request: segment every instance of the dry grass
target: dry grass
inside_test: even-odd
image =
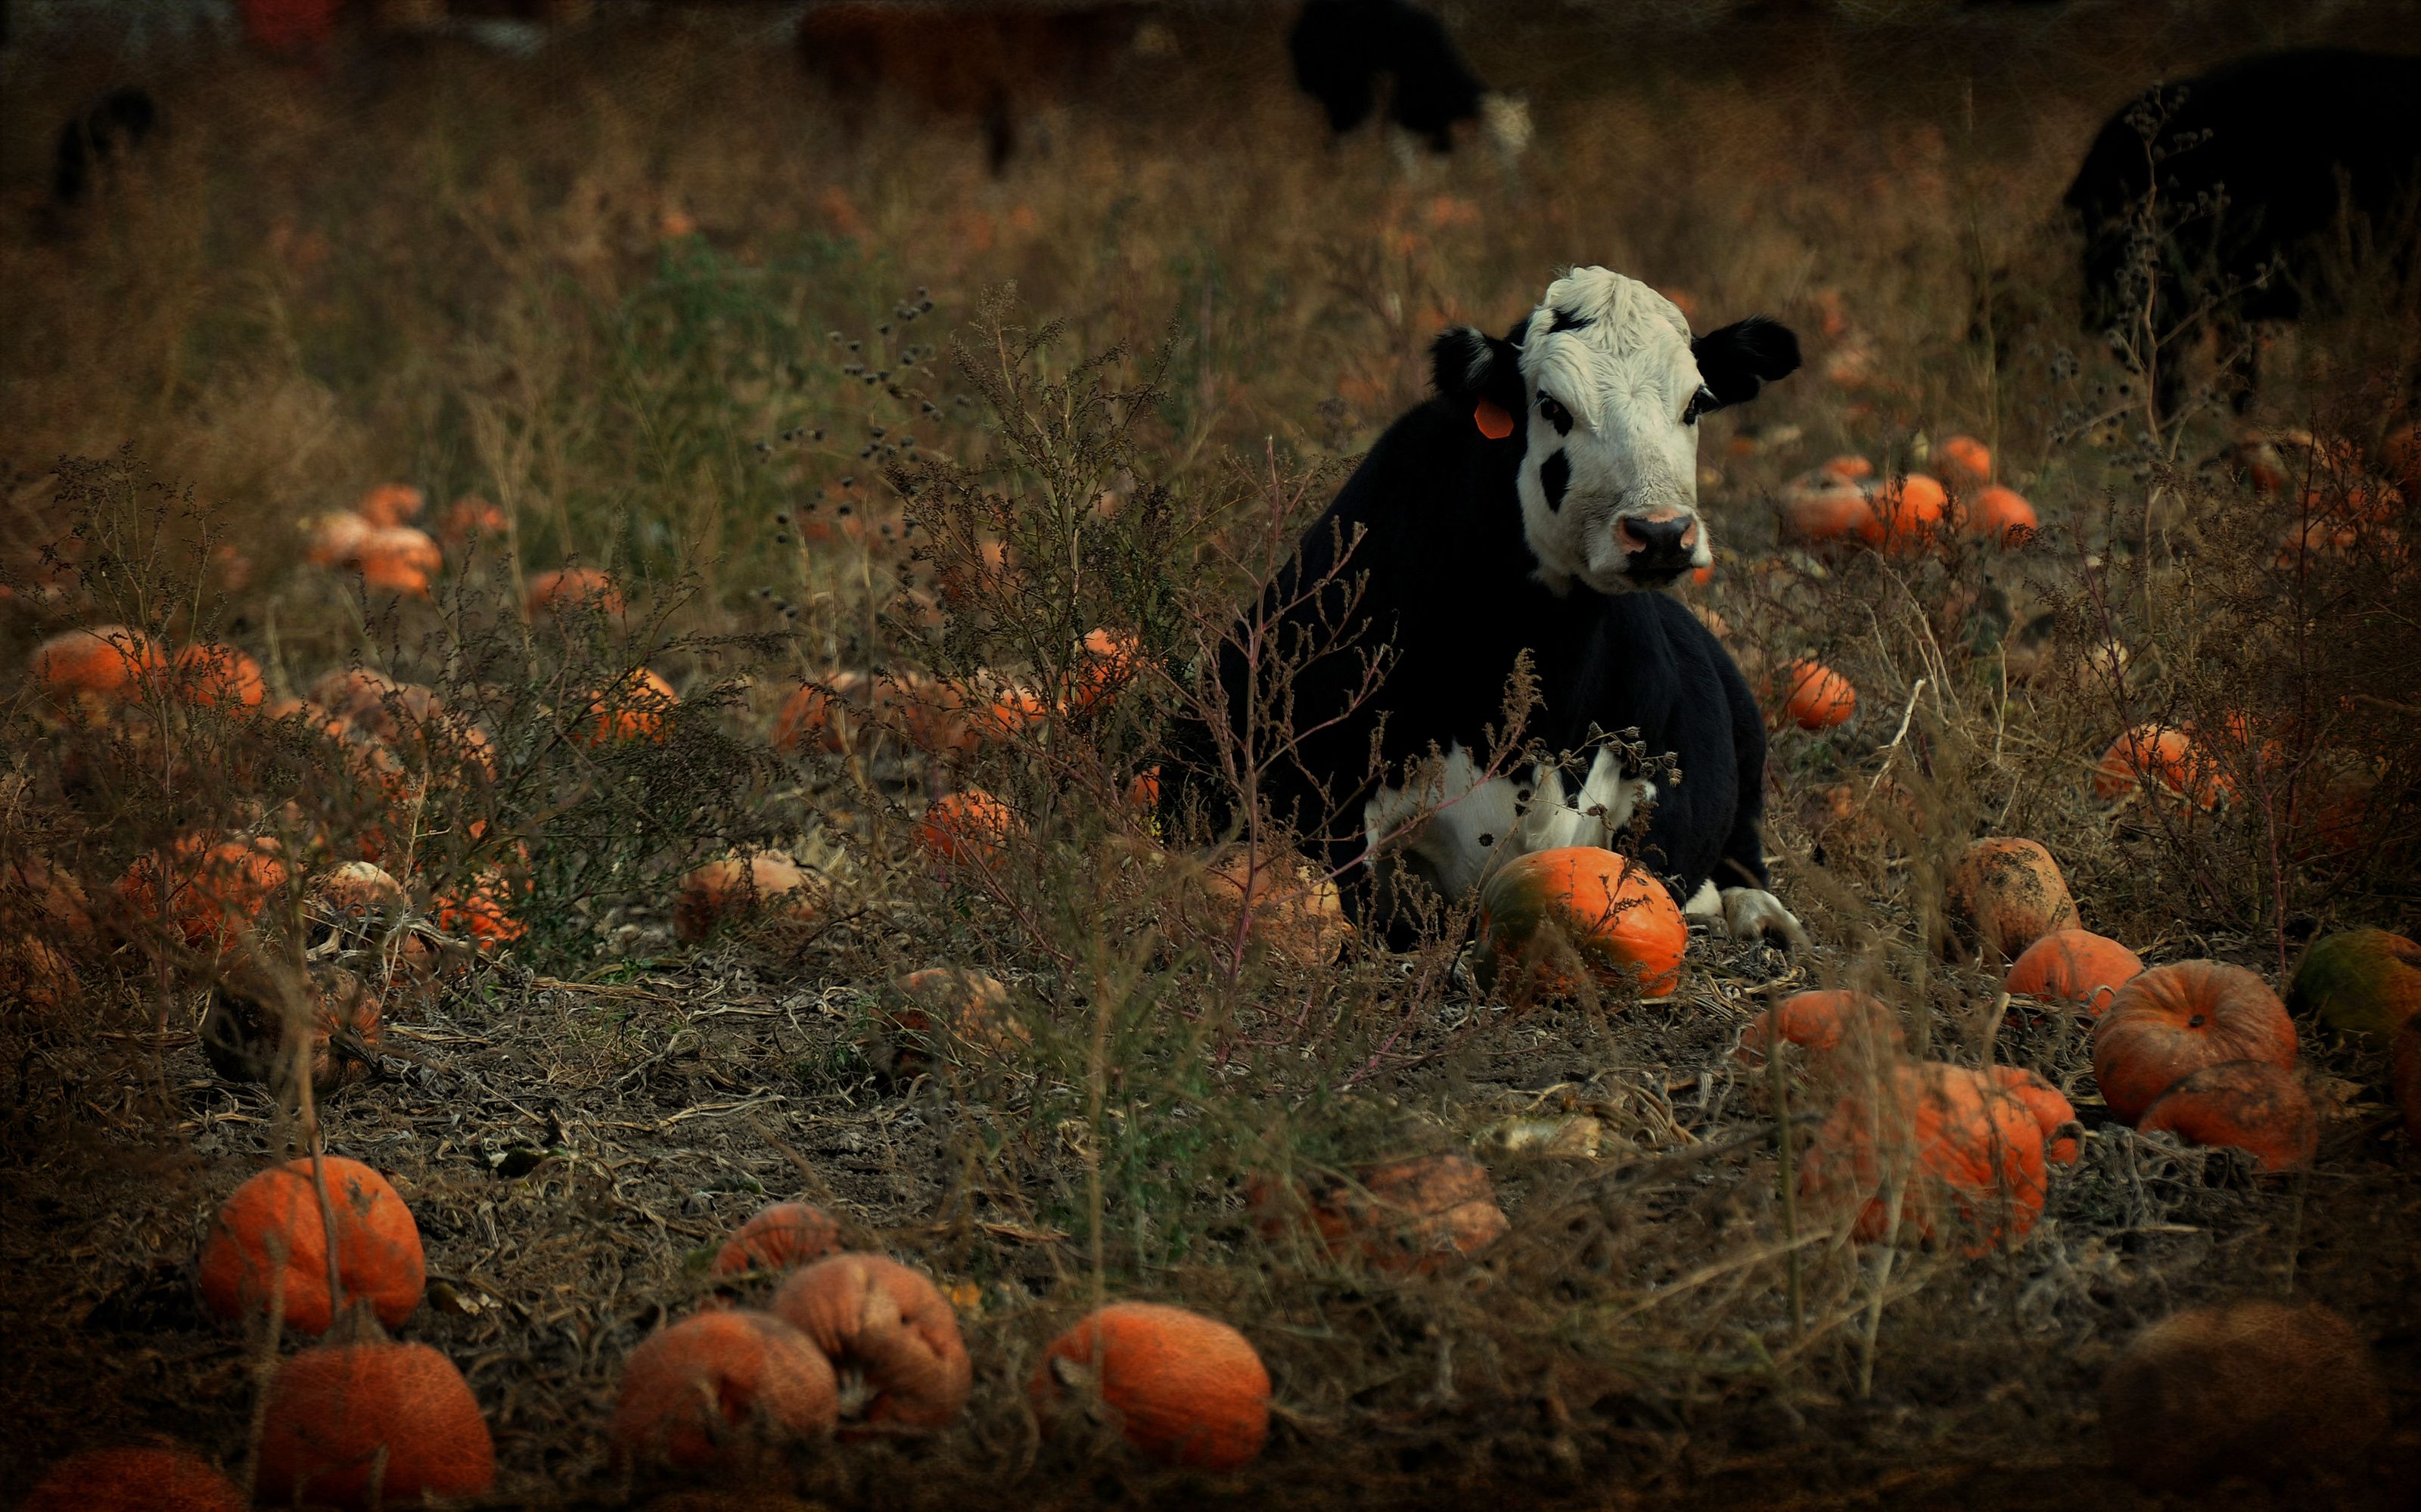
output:
[[[1408,180],[1375,140],[1323,152],[1284,79],[1275,23],[1176,10],[1177,61],[1134,60],[1098,98],[1049,107],[1030,155],[987,179],[975,130],[901,117],[846,145],[753,10],[598,29],[529,64],[439,46],[305,77],[243,59],[155,71],[169,134],[70,235],[0,237],[8,511],[0,661],[64,627],[110,619],[245,647],[281,698],[353,662],[432,685],[496,739],[493,780],[431,757],[392,854],[418,906],[503,866],[529,932],[504,957],[468,953],[430,1000],[396,1000],[376,1073],[316,1109],[329,1146],[398,1174],[445,1288],[411,1326],[463,1366],[496,1430],[507,1504],[611,1503],[601,1428],[629,1348],[710,1293],[700,1252],[765,1198],[801,1194],[980,1298],[964,1315],[979,1386],[967,1424],[931,1443],[802,1456],[794,1489],[841,1504],[936,1505],[997,1489],[1050,1504],[1199,1495],[1089,1443],[1039,1440],[1018,1385],[1056,1327],[1101,1294],[1175,1298],[1243,1325],[1273,1368],[1282,1414],[1254,1495],[1373,1504],[1514,1485],[1550,1504],[2133,1505],[2092,1431],[2092,1382],[2124,1330],[2189,1298],[2288,1288],[2337,1305],[2377,1340],[2407,1422],[2421,1371],[2410,1320],[2421,1164],[2378,1120],[2379,1055],[2312,1046],[2328,1120],[2320,1167],[2288,1184],[2100,1119],[2079,1023],[2003,1016],[1996,971],[1942,949],[1941,874],[1971,835],[2033,834],[2064,863],[2089,922],[2159,960],[2213,954],[2269,970],[2316,928],[2413,922],[2413,577],[2392,530],[2276,568],[2282,506],[2197,465],[2227,440],[2220,415],[2146,421],[2138,385],[2074,327],[2073,249],[2050,211],[2100,119],[2149,77],[2273,41],[2381,40],[2387,21],[2352,8],[2286,39],[2264,8],[1873,7],[1820,19],[1641,23],[1611,6],[1465,26],[1481,71],[1532,90],[1540,144],[1516,172],[1471,153]],[[1448,933],[1409,958],[1357,946],[1332,965],[1246,948],[1124,796],[1203,651],[1292,527],[1421,386],[1423,344],[1450,320],[1500,328],[1568,261],[1604,262],[1685,297],[1702,326],[1765,309],[1803,333],[1809,370],[1707,429],[1704,491],[1722,563],[1708,598],[1751,665],[1818,652],[1862,690],[1853,725],[1775,738],[1770,808],[1782,892],[1820,943],[1801,959],[1699,937],[1675,1000],[1508,1009],[1471,991]],[[80,959],[80,1005],[8,1006],[4,1326],[20,1348],[0,1489],[115,1427],[171,1429],[241,1470],[258,1348],[196,1315],[185,1269],[219,1196],[303,1135],[303,1100],[209,1076],[194,1032],[213,963],[140,928]],[[1857,1245],[1782,1195],[1771,1086],[1727,1053],[1755,1010],[1803,984],[1882,995],[1933,1055],[2032,1066],[2080,1100],[2093,1131],[2033,1236],[1978,1260]],[[246,825],[343,848],[398,818],[310,738],[155,702],[97,732],[60,734],[25,695],[11,709],[0,842],[107,883],[185,831]],[[1785,478],[1842,450],[1913,468],[1950,431],[1980,435],[2045,518],[2032,548],[1821,560],[1776,548],[1771,499]],[[1485,1158],[1514,1226],[1476,1266],[1425,1277],[1375,1276],[1256,1228],[1243,1186],[1444,1149]],[[775,757],[762,732],[802,679],[997,676],[1052,694],[1082,686],[1089,628],[1139,636],[1145,669],[1113,696],[941,757],[919,749],[914,707],[873,717],[847,751]],[[304,561],[301,522],[390,480],[499,505],[503,535],[452,555],[434,599],[393,599]],[[2366,384],[2411,359],[2412,291],[2381,287],[2361,314],[2286,339],[2262,415],[2374,445],[2393,416]],[[2248,697],[2279,717],[2228,757],[2240,800],[2215,818],[2093,802],[2084,780],[2111,735],[2149,718],[2218,728]],[[884,1074],[893,977],[929,963],[982,967],[1008,982],[1024,1048]],[[830,888],[820,918],[675,943],[672,878],[711,851],[786,846]],[[996,860],[937,874],[914,834],[931,795],[980,784],[1022,823]],[[31,194],[42,132],[106,71],[73,57],[6,89],[6,184]],[[683,694],[663,744],[581,742],[588,692],[645,664]],[[576,560],[631,587],[628,616],[523,619],[528,576]],[[2324,1494],[2385,1506],[2420,1449],[2408,1434]],[[2370,779],[2351,844],[2303,844],[2350,763]],[[2011,675],[2004,642],[2040,614],[2055,628],[2031,682]],[[290,888],[263,915],[269,935],[299,935]],[[2241,1489],[2242,1504],[2301,1505],[2303,1487]]]

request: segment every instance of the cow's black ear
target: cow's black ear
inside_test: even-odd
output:
[[[1444,332],[1431,346],[1432,382],[1439,395],[1459,405],[1472,405],[1484,398],[1510,414],[1519,415],[1525,408],[1518,349],[1513,343],[1491,336],[1467,325]]]
[[[1694,338],[1691,346],[1704,382],[1716,397],[1715,405],[1700,405],[1700,411],[1745,402],[1756,397],[1763,383],[1778,380],[1796,370],[1802,363],[1799,342],[1792,331],[1767,317],[1755,316]]]

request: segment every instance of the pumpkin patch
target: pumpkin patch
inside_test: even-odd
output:
[[[959,1417],[972,1390],[972,1369],[952,1306],[925,1273],[878,1255],[841,1252],[794,1271],[773,1299],[773,1310],[814,1343],[840,1375],[852,1398],[843,1429],[844,1437],[884,1426],[938,1429]]]
[[[2033,840],[1999,837],[1977,840],[1965,850],[1949,876],[1947,893],[1952,914],[1988,956],[2007,959],[2018,958],[2044,937],[2079,928],[2078,913],[2061,869],[2043,847]]]
[[[1483,886],[1479,907],[1479,946],[1472,970],[1484,988],[1512,995],[1572,996],[1586,984],[1652,998],[1676,990],[1687,940],[1687,925],[1670,895],[1645,868],[1612,851],[1586,846],[1534,851],[1500,868]]]
[[[264,1408],[256,1489],[262,1502],[356,1508],[410,1504],[422,1498],[463,1498],[483,1495],[494,1481],[493,1443],[477,1402],[455,1364],[428,1345],[374,1340],[320,1346],[288,1358],[271,1380]]]
[[[199,1292],[211,1312],[229,1319],[257,1318],[274,1309],[289,1331],[313,1334],[326,1333],[343,1304],[367,1302],[385,1325],[398,1328],[418,1308],[426,1281],[419,1231],[409,1209],[383,1175],[341,1155],[320,1158],[316,1180],[311,1159],[300,1159],[260,1173],[237,1189],[221,1208],[204,1245],[198,1271]],[[336,1239],[336,1275],[343,1293],[332,1302],[329,1291],[328,1239],[331,1220]],[[323,1213],[319,1182],[323,1180],[328,1207]]]
[[[1079,1393],[1101,1400],[1128,1443],[1158,1461],[1211,1471],[1235,1471],[1257,1457],[1267,1441],[1272,1390],[1267,1371],[1252,1345],[1228,1325],[1184,1309],[1148,1302],[1118,1302],[1098,1309],[1053,1341],[1028,1384],[1038,1414],[1050,1424]]]
[[[2268,1175],[2310,1165],[2318,1146],[2319,1126],[2309,1099],[2292,1073],[2264,1060],[2236,1060],[2206,1066],[2182,1078],[2155,1099],[2135,1122],[2139,1131],[2171,1131],[2191,1145],[2233,1146],[2253,1154],[2258,1170]]]
[[[2144,971],[2143,961],[2131,950],[2112,939],[2079,928],[2054,929],[2027,945],[2011,964],[2003,984],[2011,995],[2078,1005],[2096,1017],[2105,1010],[2118,990]]]
[[[2257,975],[2241,968],[2210,961],[2191,961],[2150,969],[2121,988],[2093,1028],[2093,1058],[2096,1080],[2114,1115],[2132,1124],[2165,1092],[2196,1071],[2231,1061],[2261,1061],[2282,1069],[2292,1068],[2297,1048],[2296,1032],[2284,1005]]]
[[[608,1433],[617,1463],[694,1471],[721,1466],[734,1468],[789,1441],[811,1440],[830,1434],[838,1420],[838,1387],[832,1365],[811,1342],[779,1317],[745,1309],[704,1312],[664,1328],[644,1340],[626,1362]]]

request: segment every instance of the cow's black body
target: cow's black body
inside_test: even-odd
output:
[[[156,126],[157,111],[151,97],[141,88],[122,87],[111,90],[96,103],[63,125],[55,144],[51,199],[59,207],[74,206],[86,197],[95,175],[104,164],[140,146]]]
[[[2063,202],[2084,223],[2085,323],[2096,333],[2113,328],[2146,291],[2130,286],[2130,219],[2141,207],[2157,173],[2163,216],[2183,218],[2161,249],[2156,293],[2165,324],[2210,297],[2226,336],[2243,320],[2298,320],[2311,299],[2329,300],[2327,244],[2346,213],[2369,217],[2381,242],[2409,263],[2415,195],[2421,193],[2421,59],[2346,51],[2313,50],[2260,55],[2147,94],[2114,115],[2098,134]],[[2132,114],[2157,98],[2174,104],[2153,143],[2165,159],[2155,167]],[[2226,204],[2216,217],[2186,214],[2197,196],[2221,192]],[[2275,264],[2277,271],[2261,288],[2248,288]],[[2239,394],[2249,393],[2253,375],[2247,370]]]
[[[1765,740],[1760,711],[1731,656],[1678,600],[1652,588],[1604,596],[1577,584],[1560,597],[1538,581],[1513,491],[1523,436],[1490,441],[1476,428],[1468,397],[1441,395],[1402,416],[1381,438],[1263,599],[1265,620],[1318,585],[1327,585],[1284,614],[1281,645],[1328,645],[1337,638],[1320,625],[1342,623],[1361,647],[1392,646],[1393,666],[1373,698],[1348,711],[1362,675],[1358,655],[1314,661],[1293,684],[1292,727],[1307,731],[1297,756],[1263,779],[1270,812],[1300,832],[1344,884],[1350,911],[1365,919],[1372,897],[1362,805],[1376,788],[1368,760],[1375,733],[1390,781],[1433,748],[1487,752],[1489,727],[1503,727],[1505,694],[1520,653],[1530,653],[1541,699],[1523,732],[1553,754],[1576,753],[1566,787],[1577,791],[1592,733],[1635,730],[1650,759],[1672,755],[1683,780],[1659,783],[1641,853],[1683,901],[1710,880],[1720,887],[1767,887],[1759,830]],[[1218,669],[1233,725],[1249,705],[1251,675],[1242,652],[1230,644]],[[1221,796],[1200,780],[1167,787],[1173,805],[1196,793],[1215,827],[1230,817]],[[1208,769],[1207,728],[1180,728],[1176,767]],[[1500,397],[1519,412],[1518,386]]]
[[[1333,130],[1340,134],[1358,127],[1375,110],[1382,80],[1390,84],[1389,118],[1442,152],[1451,150],[1454,125],[1477,118],[1486,86],[1469,68],[1437,17],[1403,0],[1311,0],[1304,8],[1289,39],[1297,85],[1322,103]]]

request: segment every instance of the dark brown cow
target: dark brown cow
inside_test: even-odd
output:
[[[1097,80],[1132,41],[1148,15],[1141,5],[984,7],[929,5],[834,4],[817,6],[804,17],[799,36],[802,58],[808,72],[832,92],[847,132],[859,130],[867,105],[881,94],[893,94],[937,117],[976,121],[981,125],[992,172],[1000,174],[1015,149],[1019,118],[1041,102],[1067,95]]]

